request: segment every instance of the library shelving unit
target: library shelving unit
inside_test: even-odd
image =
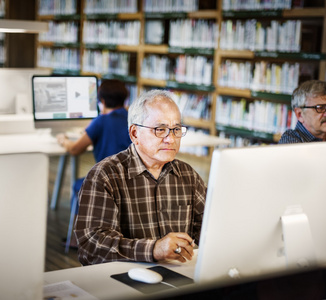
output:
[[[274,1],[276,8],[263,6],[270,5],[271,1],[261,2],[260,7],[250,7],[250,1],[243,1],[241,6],[235,6],[229,1],[224,1],[221,13],[220,42],[217,61],[218,76],[216,114],[216,127],[218,132],[222,132],[228,136],[238,136],[242,140],[263,143],[274,143],[278,141],[283,131],[294,126],[296,122],[295,117],[291,110],[291,93],[301,82],[311,79],[325,80],[326,26],[325,16],[326,18],[325,1],[278,1]]]
[[[308,78],[325,79],[326,28],[325,3],[317,0],[305,2],[316,4],[312,7],[292,8],[303,3],[294,0],[285,7],[251,7],[243,1],[242,7],[231,7],[237,1],[217,0],[211,1],[199,0],[187,1],[188,6],[181,5],[185,1],[171,0],[154,1],[140,0],[106,1],[102,0],[72,0],[68,1],[46,0],[38,0],[37,19],[50,22],[50,33],[40,35],[37,44],[37,61],[39,67],[53,68],[53,73],[64,74],[95,74],[100,78],[117,78],[126,82],[130,90],[131,99],[144,90],[154,88],[164,88],[174,91],[183,114],[185,124],[195,130],[199,130],[215,135],[238,136],[274,143],[279,137],[280,131],[291,126],[290,117],[290,95],[294,87],[301,81]],[[269,112],[281,112],[280,123],[271,127],[254,120],[258,113],[261,119]],[[264,35],[273,36],[277,32],[283,30],[286,35],[281,42],[270,42],[267,46],[263,45]],[[272,74],[283,75],[283,79],[277,78],[278,85],[262,82],[264,71],[269,79]],[[209,157],[213,150],[204,148],[195,154]],[[241,29],[246,41],[253,41],[248,45],[241,44]],[[290,39],[292,44],[285,46]],[[286,72],[293,75],[285,77]],[[240,31],[236,33],[237,25]],[[247,73],[247,78],[243,77]]]

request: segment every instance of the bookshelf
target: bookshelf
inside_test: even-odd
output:
[[[69,0],[65,1],[49,0],[38,0],[37,18],[51,23],[52,32],[48,35],[39,36],[37,43],[37,61],[39,67],[51,67],[54,73],[63,74],[95,74],[100,78],[117,78],[125,81],[134,95],[151,88],[165,88],[176,92],[180,107],[186,110],[183,122],[194,130],[198,130],[215,135],[238,137],[256,142],[272,143],[277,141],[281,131],[295,122],[290,109],[290,94],[300,81],[311,78],[325,80],[326,38],[326,12],[324,0],[304,1],[295,1],[300,6],[304,2],[309,2],[309,6],[294,7],[291,1],[274,1],[275,7],[260,6],[250,7],[251,1],[241,1],[241,7],[232,6],[237,1],[219,0],[187,1],[188,6],[182,6],[183,1],[171,0],[154,1],[142,0],[107,1],[101,0]],[[264,110],[281,113],[279,126],[254,126],[247,121],[253,118],[249,113],[249,107]],[[243,122],[234,122],[231,117],[219,120],[222,112],[216,111],[227,104],[240,114]],[[266,84],[266,79],[271,77],[275,80]],[[211,154],[212,149],[206,149],[207,155]],[[233,111],[225,108],[224,114]],[[281,37],[274,37],[280,31]],[[269,41],[264,44],[266,35]],[[240,106],[244,111],[240,112]]]
[[[301,82],[310,79],[318,79],[325,80],[325,46],[326,39],[325,28],[325,1],[284,1],[274,2],[280,7],[264,9],[250,6],[250,1],[242,1],[240,6],[233,2],[225,0],[223,4],[221,20],[220,42],[217,61],[219,72],[217,91],[218,92],[216,118],[216,129],[224,136],[230,136],[257,143],[275,143],[286,128],[293,127],[296,122],[295,117],[290,108],[292,90]],[[262,5],[269,5],[273,2],[265,2],[261,1]],[[299,3],[299,7],[294,7],[294,2]],[[269,121],[273,121],[272,125],[268,125]],[[261,115],[265,116],[259,121]]]

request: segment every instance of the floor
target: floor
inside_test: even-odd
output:
[[[77,250],[73,249],[70,249],[68,254],[65,253],[62,239],[66,237],[70,211],[70,167],[68,164],[63,184],[63,188],[57,210],[51,210],[49,207],[47,225],[46,254],[45,267],[45,271],[51,271],[81,266],[77,257]],[[210,160],[182,154],[178,154],[178,158],[188,162],[202,177],[205,182],[208,181],[210,162]],[[95,162],[92,153],[87,153],[80,156],[79,173],[80,177],[85,176],[90,168],[92,167]],[[57,169],[58,157],[51,157],[50,160],[49,185],[49,199],[52,192]]]

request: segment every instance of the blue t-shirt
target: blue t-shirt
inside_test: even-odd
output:
[[[107,157],[126,149],[131,143],[128,130],[128,111],[124,108],[119,108],[107,114],[100,115],[92,121],[86,129],[86,132],[92,141],[93,145],[93,152],[96,162],[98,162]]]

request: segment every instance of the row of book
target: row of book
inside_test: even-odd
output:
[[[83,42],[91,44],[100,44],[104,45],[107,44],[134,45],[139,45],[140,29],[140,21],[110,21],[104,22],[88,21],[84,21],[83,26]]]
[[[5,16],[6,8],[6,1],[4,0],[0,0],[0,17],[4,17]]]
[[[137,0],[85,0],[85,4],[84,11],[85,14],[105,14],[126,13],[135,13],[138,11]]]
[[[47,32],[41,33],[39,35],[39,41],[53,42],[62,43],[77,43],[78,41],[79,25],[75,22],[56,22],[50,21],[49,23],[48,21],[49,29]]]
[[[72,15],[77,13],[77,1],[75,0],[64,0],[66,1],[58,0],[39,0],[39,7],[38,11],[39,15]]]
[[[79,50],[75,49],[63,48],[55,49],[44,47],[39,47],[37,51],[38,51],[38,66],[41,67],[52,68],[58,70],[63,70],[80,71],[80,55]]]
[[[218,96],[216,104],[216,123],[227,126],[243,128],[250,130],[259,131],[270,133],[282,133],[287,129],[295,127],[297,121],[295,115],[289,106],[285,104],[271,102],[263,100],[247,101],[245,98],[240,100],[228,97],[224,97]]]
[[[297,87],[299,82],[300,68],[300,63],[291,63],[286,62],[282,64],[270,63],[265,61],[255,62],[255,65],[253,73],[253,77],[251,85],[251,89],[255,91],[264,91],[271,92],[288,94],[292,94],[293,90]]]
[[[178,106],[183,117],[189,118],[198,119],[210,120],[211,116],[211,108],[212,96],[207,94],[197,94],[187,93],[179,91],[174,91],[173,89],[172,93],[173,92],[176,97],[176,102]]]
[[[165,24],[164,20],[152,19],[145,21],[145,31],[144,29],[145,43],[148,44],[162,44],[164,43],[165,29]]]
[[[86,0],[84,10],[85,14],[100,14],[123,13],[134,13],[138,11],[138,0]],[[144,12],[189,12],[198,10],[198,0],[143,0]],[[69,15],[77,13],[76,0],[39,0],[39,9],[38,11],[39,15]],[[6,1],[2,0],[0,6],[2,2]]]
[[[102,74],[115,74],[125,76],[129,75],[130,53],[120,52],[113,52],[106,50],[85,50],[83,54],[83,63],[82,70],[85,72],[97,73]]]
[[[286,9],[290,9],[291,7],[291,0],[223,0],[222,6],[224,11],[250,10],[271,10]]]
[[[253,19],[244,21],[236,20],[237,21],[228,20],[222,22],[220,48],[229,50],[234,49],[240,50],[265,51],[263,50],[272,51],[295,52],[300,51],[301,21],[287,21],[282,24],[277,21],[271,21],[270,26],[265,27],[261,22]],[[218,44],[218,25],[213,21],[186,19],[182,20],[179,19],[170,21],[169,40],[170,47],[195,48],[217,48]],[[139,45],[140,21],[135,21],[128,22],[114,21],[106,22],[84,21],[83,39],[84,43],[106,44],[122,44]],[[40,33],[39,40],[53,42],[74,43],[78,42],[78,33],[79,27],[76,22],[57,22],[49,21],[49,31],[45,33]],[[146,26],[146,35],[152,37],[156,35],[157,26]]]
[[[249,89],[259,91],[263,91],[288,94],[291,94],[294,89],[298,86],[300,73],[300,63],[274,63],[263,61],[257,62],[254,64],[250,62],[240,62],[228,60],[224,60],[219,67],[219,74],[218,85],[225,87],[229,87],[243,89]]]
[[[167,56],[163,55],[164,56],[156,55],[151,55],[144,57],[144,58],[142,62],[141,73],[141,77],[146,78],[148,78],[158,80],[169,80],[170,76],[169,73],[171,72],[172,68],[172,61]]]
[[[182,83],[184,82],[190,84],[203,85],[207,85],[207,86],[212,84],[213,59],[202,56],[180,55],[176,58],[175,67],[175,81]]]
[[[192,48],[218,48],[218,24],[214,21],[206,20],[184,19],[178,19],[176,20],[171,20],[169,28],[169,46],[173,47]],[[155,32],[151,33],[155,35]]]
[[[175,59],[165,56],[153,55],[149,55],[144,58],[142,63],[141,74],[142,78],[148,78],[160,80],[174,80],[178,82],[183,83],[201,85],[211,85],[212,83],[213,60],[203,56],[179,55]]]
[[[221,49],[225,49],[230,50],[234,49],[239,50],[264,51],[299,52],[301,48],[301,32],[302,22],[299,20],[289,20],[285,22],[281,22],[276,20],[272,20],[269,22],[263,22],[253,19],[247,20],[231,20],[223,21],[221,25],[221,32],[220,45]]]
[[[252,63],[248,61],[242,62],[234,61],[230,60],[226,60],[221,62],[218,69],[219,78],[218,79],[218,85],[225,87],[229,87],[241,89],[250,89],[252,80]]]
[[[189,12],[198,10],[198,0],[143,0],[143,8],[145,12],[160,12],[158,13],[167,12]]]

